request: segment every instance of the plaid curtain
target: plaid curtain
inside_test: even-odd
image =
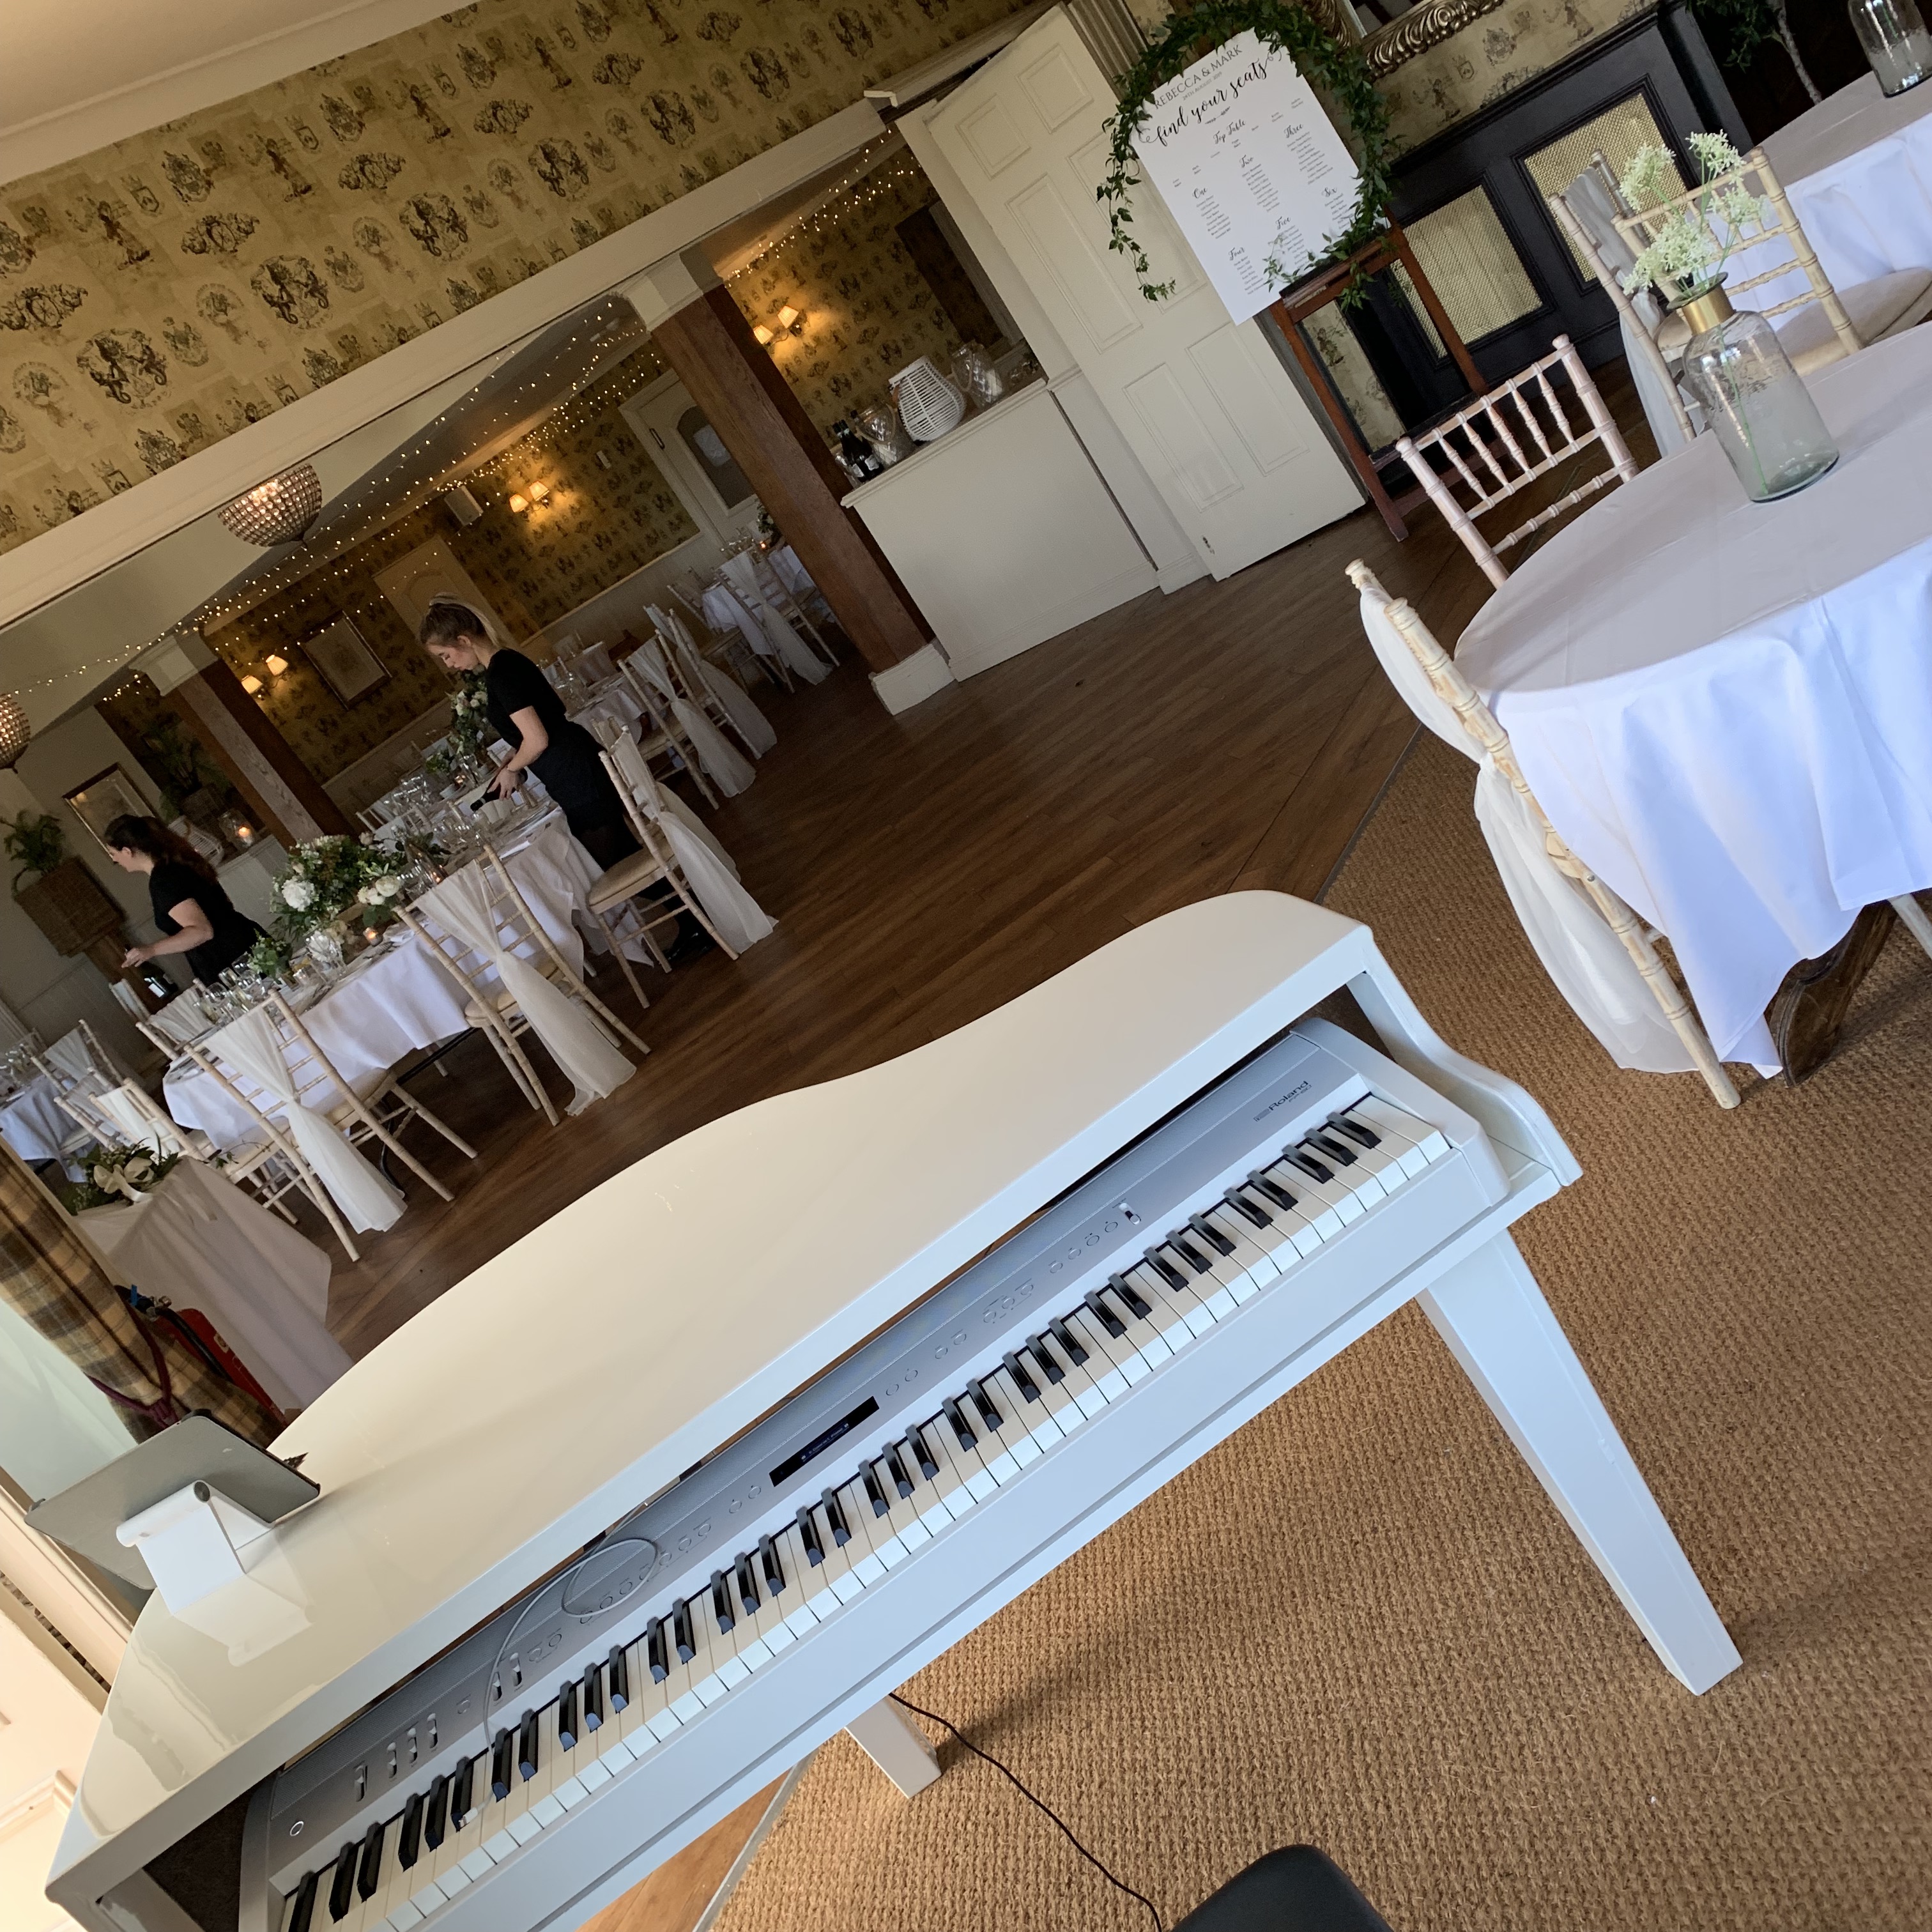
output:
[[[182,1330],[158,1313],[138,1313],[101,1268],[62,1209],[13,1152],[0,1142],[0,1296],[112,1399],[134,1439],[140,1440],[196,1410],[205,1412],[249,1440],[266,1445],[279,1430],[280,1421],[227,1378]]]

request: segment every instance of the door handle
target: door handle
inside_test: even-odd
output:
[[[657,448],[662,452],[665,451],[666,446],[658,431],[654,428],[647,425],[648,432]]]

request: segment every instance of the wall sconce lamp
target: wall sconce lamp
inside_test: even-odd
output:
[[[266,668],[272,676],[279,676],[285,673],[289,668],[287,661],[278,655],[271,654],[264,660]]]
[[[535,482],[528,486],[528,494],[532,501],[540,506],[544,504],[551,494],[548,486],[541,482]]]
[[[262,680],[250,674],[244,675],[239,681],[244,692],[252,698],[258,694],[263,689]]]
[[[512,514],[522,514],[529,508],[529,500],[521,493],[514,493],[508,498],[508,507]]]
[[[768,328],[761,324],[754,326],[753,332],[754,338],[761,346],[770,348],[775,339],[773,332]]]
[[[794,337],[802,334],[806,320],[802,312],[788,304],[779,310],[777,319],[779,327]]]

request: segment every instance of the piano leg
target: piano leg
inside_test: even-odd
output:
[[[935,1749],[921,1727],[888,1697],[856,1718],[846,1726],[848,1733],[904,1796],[910,1798],[940,1777]]]
[[[1694,1693],[1702,1693],[1740,1666],[1739,1655],[1511,1237],[1502,1233],[1438,1279],[1419,1298],[1430,1318],[1666,1667]]]

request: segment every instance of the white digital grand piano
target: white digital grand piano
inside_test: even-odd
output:
[[[1422,1306],[1669,1670],[1700,1693],[1739,1658],[1507,1231],[1580,1171],[1540,1108],[1518,1087],[1453,1052],[1432,1032],[1358,923],[1283,896],[1245,892],[1159,918],[976,1022],[885,1065],[723,1118],[608,1181],[440,1298],[332,1387],[274,1446],[321,1484],[320,1499],[248,1548],[246,1574],[176,1615],[154,1598],[139,1618],[60,1847],[51,1895],[99,1932],[567,1932],[844,1726],[885,1761],[878,1708],[893,1688],[1294,1384],[1412,1298]],[[1346,986],[1382,1043],[1378,1052],[1310,1010]]]

